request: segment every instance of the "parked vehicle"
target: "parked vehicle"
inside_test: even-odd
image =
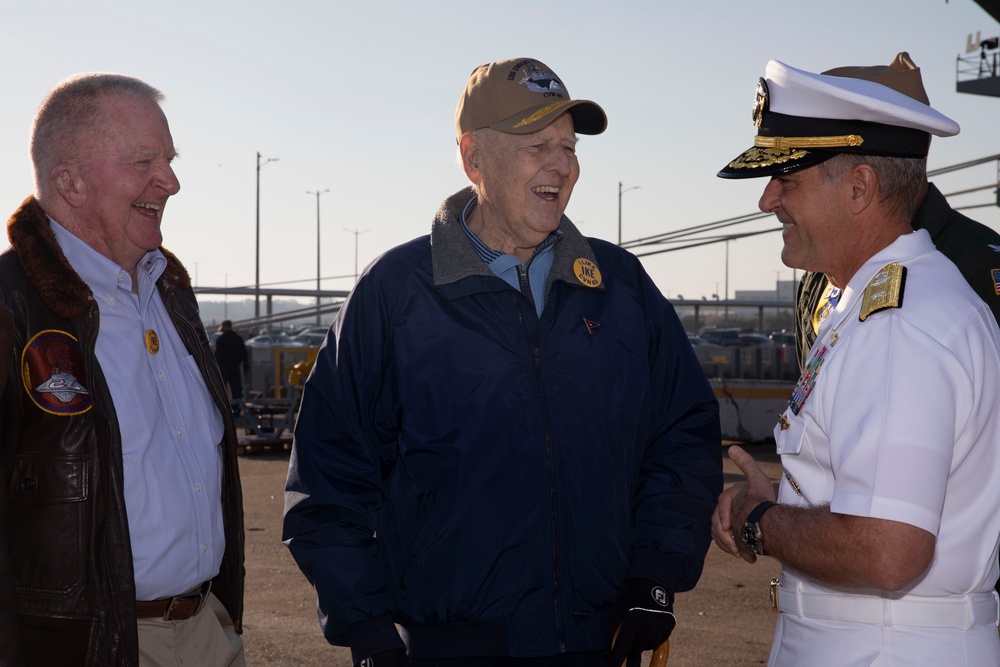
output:
[[[782,330],[783,331],[772,331],[768,337],[776,344],[781,345],[795,345],[795,333]]]
[[[246,345],[252,347],[296,346],[302,346],[303,343],[295,340],[286,334],[282,333],[274,333],[270,334],[264,334],[256,336],[246,341]]]
[[[738,346],[741,344],[739,339],[740,331],[738,328],[720,328],[708,327],[699,330],[699,336],[705,340],[710,344],[728,346]]]
[[[292,338],[293,342],[308,346],[321,346],[324,342],[326,338],[326,331],[322,333],[302,333]]]
[[[326,334],[329,330],[330,326],[309,326],[300,329],[290,335],[291,338],[296,339],[302,336],[313,334],[318,334],[325,337]]]
[[[741,347],[754,346],[772,346],[776,343],[770,338],[764,334],[750,333],[743,333],[738,335],[739,344]]]

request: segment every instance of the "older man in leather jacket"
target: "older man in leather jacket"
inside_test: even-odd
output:
[[[175,152],[157,89],[136,79],[114,74],[88,74],[68,79],[51,91],[36,114],[31,145],[37,191],[10,218],[7,231],[12,246],[0,256],[0,440],[5,487],[0,509],[0,665],[243,665],[241,626],[244,570],[241,490],[236,455],[236,438],[227,399],[184,267],[161,246],[160,222],[166,200],[180,188],[170,164]]]

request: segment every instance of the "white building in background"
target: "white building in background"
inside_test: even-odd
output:
[[[770,301],[790,303],[794,303],[796,289],[798,281],[787,280],[783,281],[777,281],[775,290],[734,290],[734,300],[739,301]]]

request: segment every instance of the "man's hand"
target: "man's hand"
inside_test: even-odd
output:
[[[404,649],[393,649],[384,651],[364,659],[354,667],[409,667],[410,664]]]
[[[641,657],[642,651],[655,649],[669,637],[676,624],[676,619],[672,610],[673,595],[654,582],[644,578],[628,578],[612,607],[607,654],[609,667],[621,667],[628,656]]]
[[[728,456],[737,466],[746,478],[745,482],[735,484],[720,495],[718,503],[712,517],[712,536],[719,548],[735,557],[741,557],[749,563],[756,562],[756,555],[747,549],[740,535],[747,516],[760,502],[777,500],[774,486],[768,477],[747,452],[738,446],[733,445],[728,448]]]

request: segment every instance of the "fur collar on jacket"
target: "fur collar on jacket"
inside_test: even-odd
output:
[[[9,219],[7,228],[9,240],[25,274],[38,291],[48,307],[58,316],[65,319],[72,319],[85,313],[94,299],[89,287],[73,270],[58,244],[48,222],[47,215],[33,196],[29,196]],[[167,266],[161,278],[172,281],[182,288],[190,287],[190,277],[178,259],[170,252],[160,247],[167,261]]]

